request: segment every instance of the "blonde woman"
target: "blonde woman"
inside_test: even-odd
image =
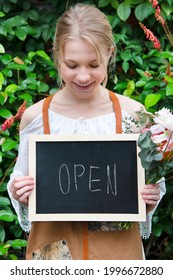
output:
[[[28,138],[29,134],[39,134],[48,133],[61,135],[84,134],[109,134],[120,133],[122,128],[122,133],[127,133],[128,121],[137,118],[135,111],[138,111],[142,106],[141,104],[124,96],[112,93],[106,87],[108,66],[115,57],[116,50],[111,27],[105,15],[94,6],[81,4],[77,4],[64,13],[58,21],[55,34],[53,50],[55,63],[62,81],[62,88],[52,96],[47,99],[42,100],[28,108],[24,113],[20,126],[20,142],[18,159],[8,185],[9,193],[14,207],[18,215],[20,224],[24,230],[29,232],[29,236],[26,259],[72,259],[76,260],[87,259],[93,260],[120,259],[143,259],[144,257],[141,237],[149,237],[151,230],[151,219],[153,211],[164,193],[164,186],[157,187],[153,185],[144,186],[143,192],[141,194],[147,206],[147,222],[138,224],[134,222],[134,226],[128,230],[116,227],[116,223],[106,222],[50,222],[28,222],[27,215],[28,199],[34,187],[35,183],[34,179],[28,173]],[[122,113],[122,119],[118,116],[114,109],[114,103],[116,103],[117,110]],[[119,124],[116,131],[116,124]]]

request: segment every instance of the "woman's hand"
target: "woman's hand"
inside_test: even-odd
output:
[[[151,211],[157,204],[160,199],[160,191],[159,184],[147,184],[149,185],[145,185],[145,186],[142,192],[141,191],[142,197],[144,200],[146,204],[147,208],[146,207],[147,213]]]
[[[28,198],[30,195],[34,187],[35,181],[34,183],[34,178],[28,175],[29,176],[24,176],[16,177],[13,181],[13,182],[9,188],[12,194],[12,197],[18,201],[26,205],[28,205]]]

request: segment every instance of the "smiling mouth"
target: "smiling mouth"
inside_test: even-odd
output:
[[[93,83],[92,81],[92,83],[84,84],[75,83],[75,84],[78,88],[85,89],[89,88]]]

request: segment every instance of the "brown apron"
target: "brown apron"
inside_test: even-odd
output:
[[[134,223],[134,227],[127,230],[103,231],[92,231],[88,230],[88,222],[33,222],[30,234],[29,233],[28,244],[26,254],[26,259],[61,259],[87,260],[85,259],[94,260],[138,260],[143,259],[141,238],[138,226],[138,223]],[[122,120],[120,104],[116,96],[113,92],[109,92],[111,101],[113,102],[114,109],[116,116],[116,133],[122,133]],[[44,134],[50,134],[48,112],[49,105],[53,96],[50,96],[45,99],[43,106],[43,116]]]

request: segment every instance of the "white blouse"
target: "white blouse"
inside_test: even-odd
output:
[[[87,119],[83,117],[76,119],[72,119],[58,114],[54,112],[49,109],[49,122],[51,135],[52,134],[70,135],[75,134],[112,134],[116,133],[115,131],[116,121],[115,114],[111,113],[104,115]],[[9,187],[15,177],[18,176],[28,175],[28,157],[29,153],[28,148],[28,134],[43,134],[43,125],[42,114],[40,114],[24,129],[20,133],[20,141],[17,161],[15,165],[14,169],[7,186],[9,195],[11,199],[14,208],[18,217],[20,225],[24,231],[29,232],[31,227],[31,221],[28,220],[28,207],[22,204],[13,198],[10,191],[9,192]],[[151,232],[152,216],[155,210],[154,208],[147,216],[147,222],[140,222],[139,225],[142,238],[148,238]],[[132,118],[124,111],[122,111],[122,123],[123,133],[132,133],[131,128],[134,124]],[[165,192],[165,184],[160,182],[161,194],[161,199]]]

